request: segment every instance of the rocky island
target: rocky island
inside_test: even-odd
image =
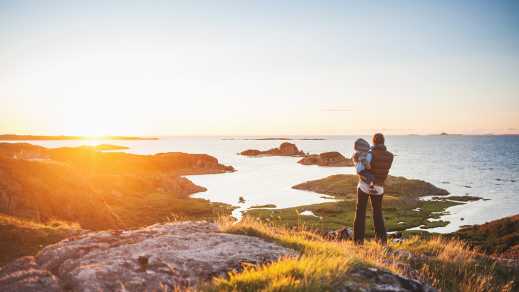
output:
[[[296,145],[288,142],[283,142],[278,148],[274,148],[267,150],[263,151],[254,149],[249,149],[241,152],[240,155],[254,157],[277,156],[282,156],[303,157],[298,162],[299,164],[306,165],[313,165],[333,167],[348,167],[353,166],[353,161],[349,158],[344,157],[341,153],[334,151],[330,152],[326,152],[319,154],[307,154],[303,151],[299,149]]]
[[[315,154],[307,155],[297,162],[303,165],[315,165],[327,167],[350,167],[354,165],[352,159],[344,157],[341,153],[334,151],[330,152],[326,152],[319,154]]]
[[[285,156],[300,157],[305,156],[305,153],[301,150],[294,144],[288,142],[284,142],[277,148],[273,148],[268,150],[262,151],[254,149],[250,149],[240,152],[240,155],[257,157],[266,156]]]

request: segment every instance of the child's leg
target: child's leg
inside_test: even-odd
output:
[[[373,185],[374,181],[374,176],[371,172],[367,170],[364,170],[358,173],[361,177],[362,177],[363,181],[367,183],[369,186]]]
[[[366,171],[365,174],[367,182],[370,186],[374,186],[375,176],[370,171]]]

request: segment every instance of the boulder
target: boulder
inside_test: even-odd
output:
[[[35,257],[28,257],[17,260],[0,269],[0,291],[156,291],[180,289],[193,286],[216,276],[221,276],[232,270],[240,270],[246,264],[261,264],[274,261],[284,256],[297,256],[296,252],[256,237],[241,235],[220,233],[217,225],[201,221],[176,223],[158,224],[136,230],[92,232],[68,239],[46,247]]]
[[[335,151],[331,152],[326,152],[319,154],[307,155],[297,162],[304,165],[316,165],[320,166],[339,167],[350,167],[354,165],[352,159],[347,158],[338,152]]]
[[[352,228],[348,227],[344,227],[337,230],[327,232],[323,237],[327,240],[333,240],[337,241],[344,240],[349,240],[353,238],[353,232]]]
[[[349,272],[350,277],[339,287],[334,290],[337,291],[359,291],[374,292],[387,291],[416,292],[433,292],[437,290],[427,285],[415,280],[408,278],[386,271],[374,268],[357,266],[352,268]]]

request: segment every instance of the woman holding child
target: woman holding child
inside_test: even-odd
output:
[[[359,182],[357,188],[357,197],[356,214],[354,222],[354,241],[358,244],[363,244],[364,239],[366,210],[368,198],[370,199],[373,211],[373,216],[376,238],[380,243],[385,245],[387,242],[387,238],[382,210],[382,201],[384,193],[384,183],[389,173],[393,160],[393,154],[386,149],[384,134],[378,133],[372,137],[373,146],[370,146],[368,142],[363,139],[359,139],[355,142],[354,147],[355,151],[353,157],[356,169],[359,176]]]

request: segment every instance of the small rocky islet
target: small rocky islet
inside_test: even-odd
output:
[[[354,165],[352,159],[347,158],[340,153],[336,151],[325,152],[318,154],[309,154],[298,148],[294,143],[284,142],[278,147],[263,151],[262,150],[252,149],[245,150],[239,153],[240,155],[252,157],[282,156],[303,157],[297,162],[302,165],[315,165],[325,167],[350,167]]]
[[[284,142],[278,147],[267,150],[261,151],[263,150],[251,149],[245,150],[239,153],[240,155],[253,157],[276,156],[285,156],[300,157],[304,157],[305,153],[296,146],[294,143]]]

